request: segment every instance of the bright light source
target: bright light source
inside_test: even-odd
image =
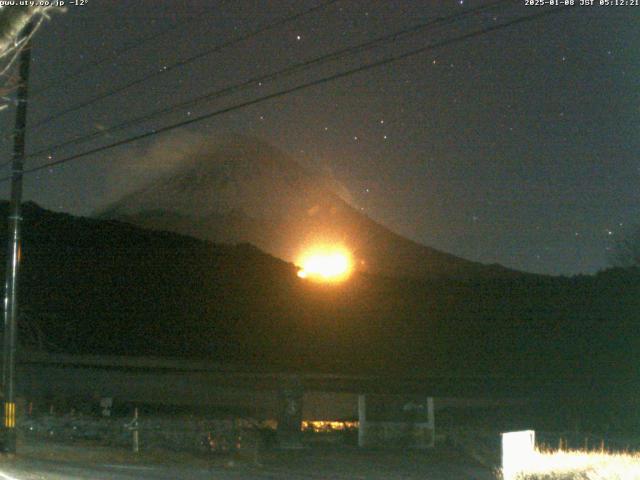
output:
[[[519,479],[540,478],[578,478],[588,480],[614,479],[635,480],[640,480],[640,452],[630,452],[616,453],[604,451],[583,451],[571,450],[545,451],[535,450],[531,459],[527,465],[519,464],[516,471],[506,472],[510,477],[503,474],[503,478],[515,478]]]
[[[531,430],[525,431],[502,433],[502,463],[503,479],[510,480],[517,478],[519,472],[525,471],[529,469],[535,460],[535,432]]]
[[[343,247],[320,247],[310,249],[303,254],[298,262],[301,268],[298,272],[298,276],[305,279],[308,278],[321,281],[333,282],[345,280],[350,274],[352,270],[352,262],[350,254]]]
[[[20,480],[15,477],[9,475],[3,472],[0,472],[0,479],[7,480]]]
[[[330,432],[352,430],[358,429],[359,421],[333,421],[315,420],[311,421],[303,420],[301,427],[302,431],[325,432]]]

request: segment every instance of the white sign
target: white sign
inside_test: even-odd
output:
[[[515,478],[519,472],[526,470],[532,465],[535,460],[535,432],[532,430],[502,433],[502,468],[504,480],[510,480]]]

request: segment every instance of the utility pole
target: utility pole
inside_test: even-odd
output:
[[[9,241],[5,287],[4,314],[3,355],[2,371],[4,406],[4,441],[2,447],[5,453],[16,453],[16,415],[15,392],[15,373],[17,334],[18,296],[18,278],[21,255],[21,220],[22,183],[24,160],[26,119],[28,92],[28,81],[30,61],[30,42],[27,40],[32,33],[34,25],[30,20],[20,33],[19,40],[28,42],[23,46],[19,56],[19,83],[17,93],[17,106],[14,133],[14,148],[12,162],[12,172],[10,206],[8,221],[8,237]]]

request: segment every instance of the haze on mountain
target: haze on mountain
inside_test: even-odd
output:
[[[489,266],[466,260],[419,244],[397,234],[363,214],[348,202],[348,192],[328,176],[310,171],[277,148],[263,141],[250,137],[234,135],[222,140],[205,140],[195,137],[177,144],[169,142],[153,149],[132,163],[143,169],[161,169],[161,173],[141,183],[98,213],[100,218],[115,219],[155,230],[166,230],[220,243],[249,243],[279,258],[296,263],[304,251],[317,246],[339,245],[351,252],[357,270],[370,273],[417,278],[470,278],[512,276],[517,273],[498,265]]]

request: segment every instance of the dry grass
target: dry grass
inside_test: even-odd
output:
[[[514,478],[518,480],[640,480],[640,452],[630,453],[622,453],[583,451],[574,450],[566,451],[536,451],[529,467]]]

